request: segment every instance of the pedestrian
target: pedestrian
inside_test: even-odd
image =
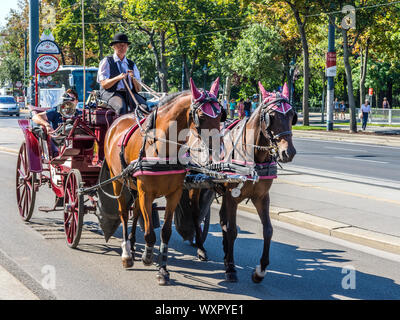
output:
[[[336,97],[333,103],[334,115],[334,119],[337,120],[338,120],[339,116],[339,103],[337,98]]]
[[[250,117],[251,113],[251,102],[249,98],[247,97],[245,102],[244,103],[244,109],[245,115],[246,117]]]
[[[137,93],[141,90],[141,85],[136,80],[141,81],[140,73],[135,63],[126,57],[127,52],[130,44],[128,36],[122,33],[116,33],[110,45],[114,49],[114,54],[106,57],[100,62],[98,72],[97,81],[100,85],[100,93],[101,99],[107,102],[108,106],[112,108],[118,116],[132,111],[136,107],[134,102],[128,91],[123,80],[125,79],[131,91],[140,105],[144,105],[147,110],[146,99]]]
[[[345,120],[346,116],[345,118],[346,106],[343,100],[342,100],[340,104],[341,119]]]
[[[385,109],[390,109],[390,105],[386,97],[384,97],[382,104],[382,108]]]
[[[365,132],[366,128],[369,114],[371,110],[371,108],[369,104],[369,100],[367,99],[366,99],[364,104],[362,104],[361,109],[360,115],[362,119],[362,128]]]
[[[234,119],[235,115],[236,103],[234,99],[231,99],[229,104],[229,108],[230,118],[233,119]]]
[[[252,113],[257,109],[258,105],[258,95],[254,95],[253,97],[252,106]]]
[[[238,115],[240,120],[244,118],[245,114],[244,109],[244,100],[242,99],[240,99],[238,106]]]

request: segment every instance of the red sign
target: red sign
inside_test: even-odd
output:
[[[60,64],[58,59],[54,56],[52,55],[47,54],[40,56],[36,61],[36,68],[41,75],[49,75],[55,73],[58,69]]]
[[[336,66],[336,52],[328,52],[326,56],[326,67],[329,68],[335,66]]]
[[[373,88],[369,88],[369,95],[372,96],[373,94]]]
[[[326,76],[329,77],[335,77],[336,75],[336,52],[328,52],[326,56]]]

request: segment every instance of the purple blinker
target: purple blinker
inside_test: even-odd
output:
[[[219,88],[219,76],[213,83],[209,91],[199,91],[196,87],[192,79],[190,79],[192,96],[192,103],[200,103],[210,98],[217,99]],[[200,106],[203,113],[212,118],[215,118],[219,116],[221,112],[221,108],[219,104],[215,102],[206,102]]]

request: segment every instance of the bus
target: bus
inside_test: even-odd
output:
[[[41,76],[38,82],[40,107],[49,108],[56,106],[59,102],[62,96],[68,88],[74,89],[78,94],[78,98],[79,102],[77,107],[82,108],[91,91],[95,90],[99,90],[99,85],[97,82],[97,74],[98,68],[92,67],[85,67],[86,79],[86,92],[84,97],[83,90],[83,66],[64,65],[60,67],[57,72],[49,76]]]

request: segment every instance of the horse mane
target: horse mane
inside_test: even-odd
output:
[[[158,109],[160,110],[160,109],[168,106],[169,105],[176,99],[180,96],[183,96],[189,94],[190,92],[189,90],[185,90],[187,91],[172,93],[172,94],[167,96],[160,100]]]

